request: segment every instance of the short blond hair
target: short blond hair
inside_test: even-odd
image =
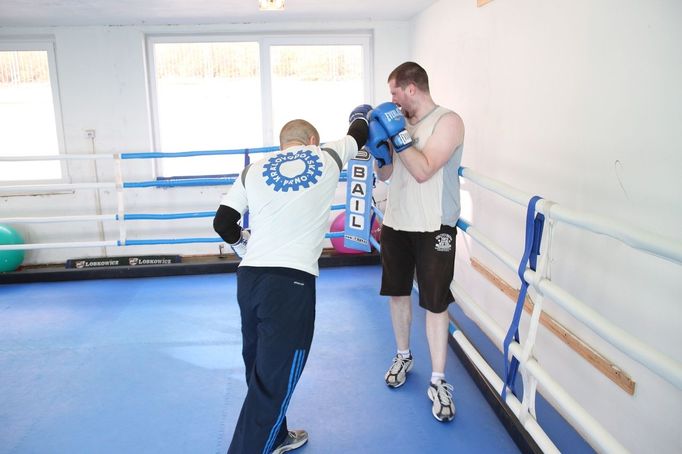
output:
[[[282,127],[279,137],[281,147],[288,143],[295,142],[299,142],[304,145],[308,145],[311,137],[313,137],[315,146],[320,144],[320,137],[318,131],[312,124],[305,120],[301,119],[296,119],[288,122]]]

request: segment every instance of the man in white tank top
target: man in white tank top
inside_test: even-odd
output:
[[[454,300],[449,288],[454,272],[454,264],[456,225],[460,212],[458,169],[461,161],[465,126],[459,115],[435,104],[430,94],[427,73],[419,64],[407,62],[395,68],[387,78],[392,100],[406,118],[404,129],[398,132],[389,127],[386,131],[392,154],[375,169],[381,181],[389,180],[388,199],[381,238],[382,272],[381,294],[389,296],[397,353],[385,377],[388,386],[397,388],[405,382],[407,372],[413,367],[409,343],[412,281],[416,270],[419,292],[419,303],[426,311],[426,332],[431,357],[432,375],[427,395],[433,400],[432,413],[440,422],[454,419],[455,408],[452,398],[452,386],[446,382],[444,376],[448,343],[449,329],[448,304]],[[385,111],[389,123],[395,119],[395,111]]]

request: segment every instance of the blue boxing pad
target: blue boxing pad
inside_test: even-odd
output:
[[[370,121],[376,121],[380,123],[393,145],[396,152],[400,152],[412,145],[412,139],[409,133],[405,128],[406,124],[405,118],[397,105],[391,102],[385,102],[376,107],[370,114]]]
[[[377,161],[379,169],[380,168],[388,164],[392,164],[392,156],[390,148],[388,146],[387,142],[389,138],[384,128],[377,121],[372,119],[369,123],[369,135],[365,147]]]

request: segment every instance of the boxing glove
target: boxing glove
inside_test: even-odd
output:
[[[365,147],[376,160],[379,168],[380,168],[388,164],[392,164],[392,158],[391,151],[387,143],[389,139],[383,127],[375,120],[371,120],[369,123],[369,133],[367,142]]]
[[[247,249],[247,244],[250,237],[250,234],[248,230],[242,230],[238,241],[229,245],[235,253],[239,258],[243,258],[245,256]]]
[[[382,126],[392,143],[396,152],[400,152],[412,145],[412,139],[409,133],[405,128],[406,123],[403,115],[397,105],[391,102],[385,102],[373,109],[370,114],[370,121],[375,120]]]
[[[362,119],[369,124],[369,119],[368,119],[370,111],[372,110],[372,106],[367,104],[363,104],[356,107],[351,113],[349,117],[349,123],[353,123],[357,119]]]

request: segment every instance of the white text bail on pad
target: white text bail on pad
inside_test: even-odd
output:
[[[365,149],[361,149],[355,158],[348,163],[345,225],[344,232],[344,247],[369,252],[371,248],[369,241],[371,225],[371,207],[373,184],[373,158]]]

